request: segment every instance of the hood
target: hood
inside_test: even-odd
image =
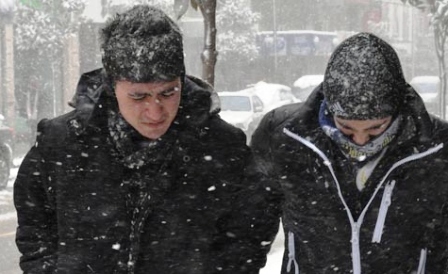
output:
[[[357,119],[362,120],[379,118],[391,115],[395,116],[399,114],[412,117],[417,129],[421,134],[423,141],[432,135],[431,119],[425,108],[422,99],[412,87],[406,82],[398,56],[393,48],[385,41],[370,33],[360,33],[350,37],[342,42],[335,50],[329,60],[325,73],[323,82],[320,88],[324,95],[329,110],[334,115],[348,119]]]
[[[180,122],[195,126],[200,124],[211,115],[216,115],[219,111],[219,97],[210,84],[198,78],[188,75],[184,77],[181,102],[176,120]],[[78,83],[75,94],[68,103],[71,107],[75,108],[76,114],[76,120],[78,127],[82,127],[89,123],[93,113],[102,102],[111,105],[116,105],[115,98],[110,95],[114,93],[110,91],[111,85],[102,68],[82,74]]]
[[[219,97],[217,93],[210,84],[203,80],[199,78],[190,75],[186,75],[184,82],[184,87],[182,91],[182,95],[181,108],[185,108],[187,114],[191,115],[195,113],[197,114],[194,116],[206,114],[211,115],[219,113],[220,109],[220,104]],[[194,122],[197,123],[198,121]]]
[[[388,116],[397,114],[399,108],[403,99],[406,85],[397,54],[389,44],[374,35],[367,33],[361,33],[350,37],[342,42],[334,51],[328,63],[324,78],[324,94],[328,104],[328,109],[337,116],[347,119],[365,120],[382,118]]]

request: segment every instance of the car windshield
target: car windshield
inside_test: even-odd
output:
[[[243,96],[222,96],[220,97],[221,103],[221,110],[226,111],[251,111],[251,105],[249,97]]]

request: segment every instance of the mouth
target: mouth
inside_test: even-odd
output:
[[[165,121],[162,121],[158,122],[142,122],[142,124],[148,127],[156,128],[161,126],[164,125]]]

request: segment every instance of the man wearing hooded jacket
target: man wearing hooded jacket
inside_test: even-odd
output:
[[[162,273],[166,274],[257,273],[266,262],[266,254],[277,231],[278,215],[270,188],[257,183],[262,181],[256,170],[248,168],[252,157],[243,132],[220,119],[213,98],[214,94],[210,86],[198,79],[184,75],[182,36],[178,27],[164,12],[149,6],[137,6],[111,19],[102,32],[103,69],[84,74],[80,79],[75,97],[71,103],[76,110],[59,117],[39,122],[37,141],[23,160],[14,187],[14,200],[18,215],[17,244],[22,255],[20,265],[24,273],[105,273]]]
[[[365,273],[398,274],[403,273],[431,274],[448,273],[448,142],[448,123],[428,114],[420,97],[404,78],[398,57],[392,47],[378,37],[368,33],[361,33],[348,38],[339,45],[330,58],[323,81],[303,104],[290,105],[274,110],[266,115],[253,136],[251,144],[258,161],[273,181],[280,185],[285,196],[282,219],[286,241],[282,269],[282,273],[304,274],[325,273]]]

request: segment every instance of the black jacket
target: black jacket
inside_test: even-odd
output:
[[[185,78],[182,93],[182,109],[179,113],[175,145],[167,146],[140,168],[133,169],[123,165],[110,139],[106,112],[110,99],[99,70],[83,75],[72,104],[77,107],[74,111],[51,120],[44,120],[39,123],[37,141],[23,161],[14,186],[14,200],[18,215],[17,244],[22,255],[20,265],[25,273],[168,273],[172,274],[255,273],[264,265],[270,244],[277,231],[276,211],[269,203],[269,192],[261,185],[257,185],[257,173],[245,170],[252,159],[243,132],[221,120],[211,105],[210,94],[203,82],[189,77]],[[138,187],[130,183],[137,173],[142,182]],[[253,221],[268,218],[266,223]]]
[[[447,273],[448,247],[448,147],[448,124],[423,112],[423,104],[413,89],[409,87],[409,92],[414,98],[403,111],[405,122],[396,141],[392,143],[366,183],[366,188],[360,191],[356,188],[354,166],[346,158],[338,147],[321,129],[318,122],[318,112],[324,96],[320,85],[305,103],[285,106],[267,114],[254,134],[251,145],[260,165],[264,166],[271,179],[281,185],[285,196],[282,219],[286,241],[282,273],[306,274],[323,273],[350,273],[353,269],[354,260],[358,259],[363,273],[393,274],[416,273],[436,274]],[[360,255],[352,259],[352,253],[358,250]],[[376,225],[378,227],[375,242],[373,236]],[[426,272],[415,272],[420,268]]]
[[[329,60],[323,83],[315,89],[308,99],[301,105],[291,105],[277,109],[267,114],[253,135],[252,147],[257,160],[271,179],[282,187],[285,198],[282,219],[287,244],[281,273],[308,274],[344,273],[393,274],[435,274],[448,273],[448,123],[428,114],[420,97],[404,78],[398,57],[391,46],[379,38],[369,33],[359,33],[345,40],[336,48]],[[373,168],[346,156],[336,138],[329,138],[320,125],[332,120],[332,113],[338,117],[355,120],[368,120],[379,115],[388,115],[399,118],[399,125],[392,138],[384,140],[385,147],[377,155],[378,164]],[[356,178],[363,177],[364,188],[356,186]],[[373,172],[366,176],[366,169]]]

